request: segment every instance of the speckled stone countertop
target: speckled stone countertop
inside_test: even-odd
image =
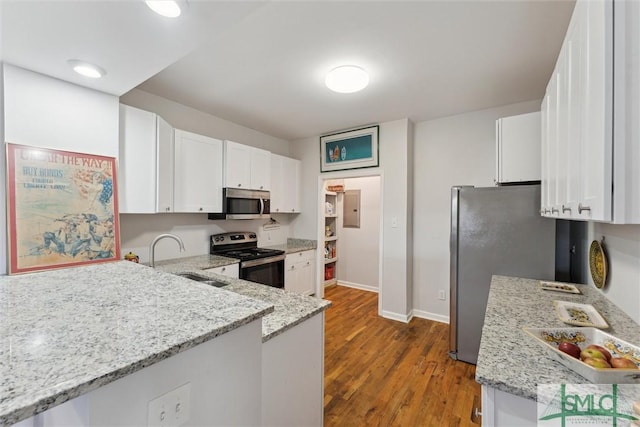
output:
[[[597,289],[590,285],[575,285],[582,291],[582,295],[543,290],[539,288],[539,280],[534,280],[500,276],[494,276],[491,283],[476,370],[476,379],[478,383],[531,400],[536,400],[537,384],[581,384],[590,382],[551,358],[543,347],[521,329],[525,327],[573,327],[559,320],[553,305],[554,300],[568,301],[585,304],[591,304],[606,320],[610,327],[604,331],[633,344],[640,344],[640,327],[637,323],[600,293]]]
[[[192,264],[187,263],[183,264],[180,259],[174,259],[172,265],[170,260],[161,265],[156,265],[156,268],[176,274],[191,274],[228,284],[220,289],[239,294],[268,303],[274,306],[274,311],[262,318],[262,339],[263,343],[325,310],[331,305],[330,301],[290,292],[264,285],[192,268]]]
[[[155,262],[155,266],[156,268],[169,273],[176,273],[192,271],[197,271],[239,263],[238,259],[230,258],[214,255],[198,255],[200,256],[195,256],[159,261]]]
[[[0,425],[12,424],[165,359],[262,317],[273,310],[272,304],[232,293],[130,262],[122,261],[19,276],[0,276]]]
[[[282,250],[286,252],[287,254],[299,252],[316,249],[317,248],[317,244],[316,240],[297,239],[293,238],[288,238],[286,244],[274,245],[268,246],[260,245],[260,247],[265,247],[263,248]]]

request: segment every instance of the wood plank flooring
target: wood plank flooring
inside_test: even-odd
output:
[[[475,381],[475,366],[451,359],[448,355],[448,325],[428,320],[415,318],[408,324],[382,318],[377,315],[378,294],[339,286],[326,289],[325,298],[334,303],[326,312],[324,422],[326,427],[377,426],[461,426],[478,427],[479,419],[471,420],[474,406],[480,407],[480,386]]]

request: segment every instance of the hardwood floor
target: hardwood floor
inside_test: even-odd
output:
[[[480,406],[480,386],[475,381],[475,366],[451,359],[448,355],[448,325],[428,320],[415,318],[408,324],[382,318],[377,315],[378,294],[339,286],[326,289],[325,298],[333,302],[333,306],[326,311],[324,424],[328,427],[375,426],[480,426],[471,420],[473,406]]]

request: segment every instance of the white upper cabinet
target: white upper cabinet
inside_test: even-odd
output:
[[[640,125],[637,119],[640,108],[640,64],[640,5],[633,1],[578,0],[557,62],[542,103],[542,214],[551,217],[619,223],[640,223],[640,173],[636,166],[640,161]]]
[[[300,161],[298,160],[278,155],[271,153],[271,183],[270,200],[272,213],[300,213]]]
[[[224,141],[224,187],[260,190],[270,190],[271,186],[271,174],[270,170],[271,164],[271,159],[269,151],[264,150],[230,141]]]
[[[496,120],[496,182],[501,183],[535,181],[541,181],[541,168],[540,164],[541,146],[541,134],[540,111],[526,114],[502,118]]]
[[[223,153],[223,141],[177,129],[175,129],[175,180],[174,184],[175,204],[175,212],[206,212],[222,212]]]
[[[119,188],[119,213],[145,213],[172,212],[174,204],[173,199],[173,179],[174,175],[173,164],[174,137],[173,128],[157,114],[120,104],[120,148],[118,174]]]

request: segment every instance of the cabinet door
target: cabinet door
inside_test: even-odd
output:
[[[270,165],[271,177],[270,202],[271,212],[276,213],[285,212],[285,205],[284,201],[286,197],[285,190],[284,165],[284,156],[277,155],[272,153],[270,156],[271,167]]]
[[[180,130],[175,130],[175,175],[174,190],[175,212],[220,212],[222,208],[222,171],[223,145],[222,141]]]
[[[174,204],[173,196],[174,186],[174,129],[164,120],[158,116],[156,120],[157,138],[157,177],[156,200],[156,212],[172,212]]]
[[[207,272],[211,272],[237,279],[239,278],[239,265],[240,264],[237,263],[219,267],[203,270]]]
[[[225,187],[236,188],[242,188],[251,189],[251,160],[250,147],[230,141],[224,141],[224,162],[225,178],[224,183]]]
[[[498,119],[497,128],[497,148],[498,156],[497,160],[498,172],[496,180],[503,183],[510,182],[537,181],[541,179],[540,151],[541,139],[540,112],[534,112],[526,114]]]
[[[156,142],[156,114],[121,104],[120,109],[120,150],[118,171],[119,191],[119,213],[156,213],[156,169],[157,165]]]
[[[257,190],[270,190],[271,186],[271,153],[268,151],[252,147],[250,148],[251,169],[250,167],[251,184],[250,188]]]
[[[307,295],[315,292],[315,250],[311,250],[286,255],[285,261],[285,289],[289,291]]]
[[[612,33],[612,2],[598,1],[582,1],[575,4],[586,9],[586,15],[585,60],[584,101],[582,139],[582,195],[578,214],[580,218],[601,221],[611,221],[612,185],[612,75],[613,70],[612,59],[613,40]]]
[[[300,162],[298,159],[285,158],[283,165],[284,184],[285,186],[284,190],[286,195],[284,208],[286,212],[297,213],[301,212],[300,203],[300,189],[301,185],[300,181],[301,177]]]
[[[296,254],[288,254],[285,259],[285,290],[293,292],[297,292],[300,286],[300,279],[299,268],[297,268],[297,258]]]

